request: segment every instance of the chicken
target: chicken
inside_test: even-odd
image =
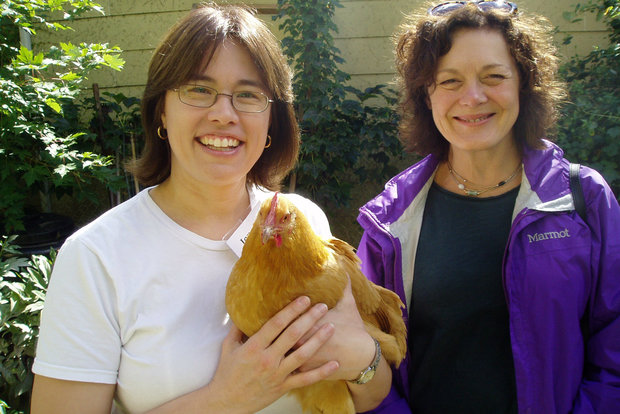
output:
[[[369,334],[379,342],[386,361],[397,367],[406,354],[406,327],[403,320],[401,309],[404,305],[396,294],[369,281],[360,270],[360,261],[350,244],[335,238],[325,240],[316,235],[303,213],[285,197],[276,193],[272,198],[265,201],[243,247],[242,255],[232,270],[226,289],[226,304],[230,317],[237,327],[247,336],[254,335],[267,320],[297,297],[307,295],[313,303],[325,303],[331,310],[342,297],[349,278],[359,312]],[[328,414],[346,414],[355,412],[351,396],[345,381],[324,381],[292,391],[299,400],[305,412]]]

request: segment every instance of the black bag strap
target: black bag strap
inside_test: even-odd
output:
[[[580,164],[575,164],[571,163],[569,170],[569,183],[574,202],[575,210],[587,225],[586,214],[586,207],[585,200],[579,174],[580,168]],[[588,340],[590,335],[589,330],[589,321],[588,317],[589,299],[586,307],[586,311],[580,321],[580,326],[584,342]]]
[[[574,203],[575,210],[579,215],[583,221],[587,223],[586,216],[586,205],[582,187],[581,185],[579,173],[580,169],[580,164],[571,163],[569,171],[569,183]]]

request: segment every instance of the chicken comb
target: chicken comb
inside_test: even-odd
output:
[[[275,224],[276,215],[276,211],[278,203],[278,192],[275,192],[271,202],[270,210],[265,220],[266,224],[267,223]]]

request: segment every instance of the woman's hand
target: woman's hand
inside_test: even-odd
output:
[[[244,342],[242,332],[234,326],[224,340],[219,364],[211,383],[206,387],[218,403],[218,412],[235,413],[255,412],[267,406],[292,389],[308,385],[327,378],[338,370],[339,364],[332,358],[323,358],[322,362],[313,364],[312,368],[299,370],[324,344],[334,334],[334,326],[330,323],[323,323],[316,329],[317,322],[327,313],[327,307],[323,304],[318,304],[309,309],[310,301],[307,297],[301,297],[291,303],[262,326],[258,332]],[[311,331],[302,345],[291,351],[295,345]]]
[[[329,361],[336,360],[339,364],[340,368],[327,379],[334,380],[338,379],[353,380],[357,378],[362,370],[368,367],[375,357],[375,345],[373,340],[366,330],[364,323],[358,311],[351,287],[350,278],[342,298],[333,309],[329,310],[318,322],[314,329],[319,329],[326,324],[333,324],[335,332],[332,337],[316,352],[312,358],[300,367],[301,372],[314,369]],[[312,330],[299,341],[298,346],[304,343],[316,330]]]
[[[341,379],[346,380],[354,380],[371,364],[375,357],[376,349],[373,339],[366,330],[364,323],[358,311],[349,280],[342,298],[333,309],[320,319],[314,329],[319,329],[327,324],[333,325],[335,332],[313,357],[299,368],[300,372],[315,369],[328,361],[334,360],[338,361],[340,368],[327,378],[331,380]],[[382,357],[372,380],[362,386],[347,382],[357,412],[365,412],[377,407],[389,392],[392,380],[392,371],[383,357]],[[303,347],[304,342],[314,331],[310,331],[297,345]]]

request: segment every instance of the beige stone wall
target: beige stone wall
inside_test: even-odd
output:
[[[145,79],[147,66],[153,50],[168,28],[196,4],[197,0],[99,0],[105,11],[105,16],[91,14],[70,24],[75,30],[40,36],[34,39],[35,47],[46,47],[51,43],[62,41],[85,42],[106,42],[112,45],[117,45],[124,51],[122,55],[126,62],[124,71],[103,70],[92,75],[90,81],[99,83],[102,89],[119,92],[129,96],[140,96]],[[352,85],[362,88],[391,81],[393,77],[393,57],[391,36],[406,14],[425,1],[418,0],[341,0],[343,7],[336,10],[335,21],[340,31],[335,35],[336,43],[346,61],[342,69],[352,75]],[[577,0],[522,0],[517,2],[522,9],[540,13],[548,17],[559,28],[558,45],[567,33],[574,35],[573,44],[559,47],[562,55],[585,54],[595,45],[606,46],[605,27],[590,16],[583,22],[572,24],[563,19],[562,13],[569,10]],[[277,35],[281,36],[276,23],[272,22],[270,13],[274,13],[276,1],[250,1],[245,1],[259,10],[259,15]]]

